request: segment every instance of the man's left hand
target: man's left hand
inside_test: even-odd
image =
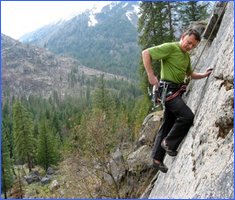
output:
[[[211,73],[213,69],[214,68],[208,68],[205,73],[205,77],[206,75],[208,77]]]

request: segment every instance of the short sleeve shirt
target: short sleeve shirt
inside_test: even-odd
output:
[[[188,52],[184,52],[180,49],[179,42],[174,42],[172,43],[165,43],[161,45],[153,47],[148,49],[151,57],[152,59],[161,60],[161,79],[166,81],[170,81],[179,84],[184,82],[184,77],[185,79],[186,74],[191,74],[192,70],[189,53]]]

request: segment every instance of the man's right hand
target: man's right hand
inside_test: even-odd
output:
[[[154,86],[158,87],[159,82],[156,76],[154,75],[149,75],[148,77],[149,83],[152,85],[156,85]]]
[[[159,83],[157,78],[154,74],[152,67],[151,61],[151,57],[149,52],[147,48],[146,50],[142,51],[142,57],[144,66],[148,76],[149,83],[152,85],[156,85],[157,88]]]

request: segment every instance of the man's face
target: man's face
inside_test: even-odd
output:
[[[182,36],[180,44],[180,48],[185,52],[187,52],[195,48],[199,43],[200,42],[196,40],[194,35],[193,34],[189,36],[189,35]]]

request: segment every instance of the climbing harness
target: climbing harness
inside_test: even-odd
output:
[[[177,84],[167,81],[160,80],[160,85],[159,87],[153,86],[152,93],[152,95],[153,109],[160,108],[158,107],[165,109],[165,103],[175,98],[180,95],[181,95],[186,91],[186,87],[188,87],[184,84]]]

